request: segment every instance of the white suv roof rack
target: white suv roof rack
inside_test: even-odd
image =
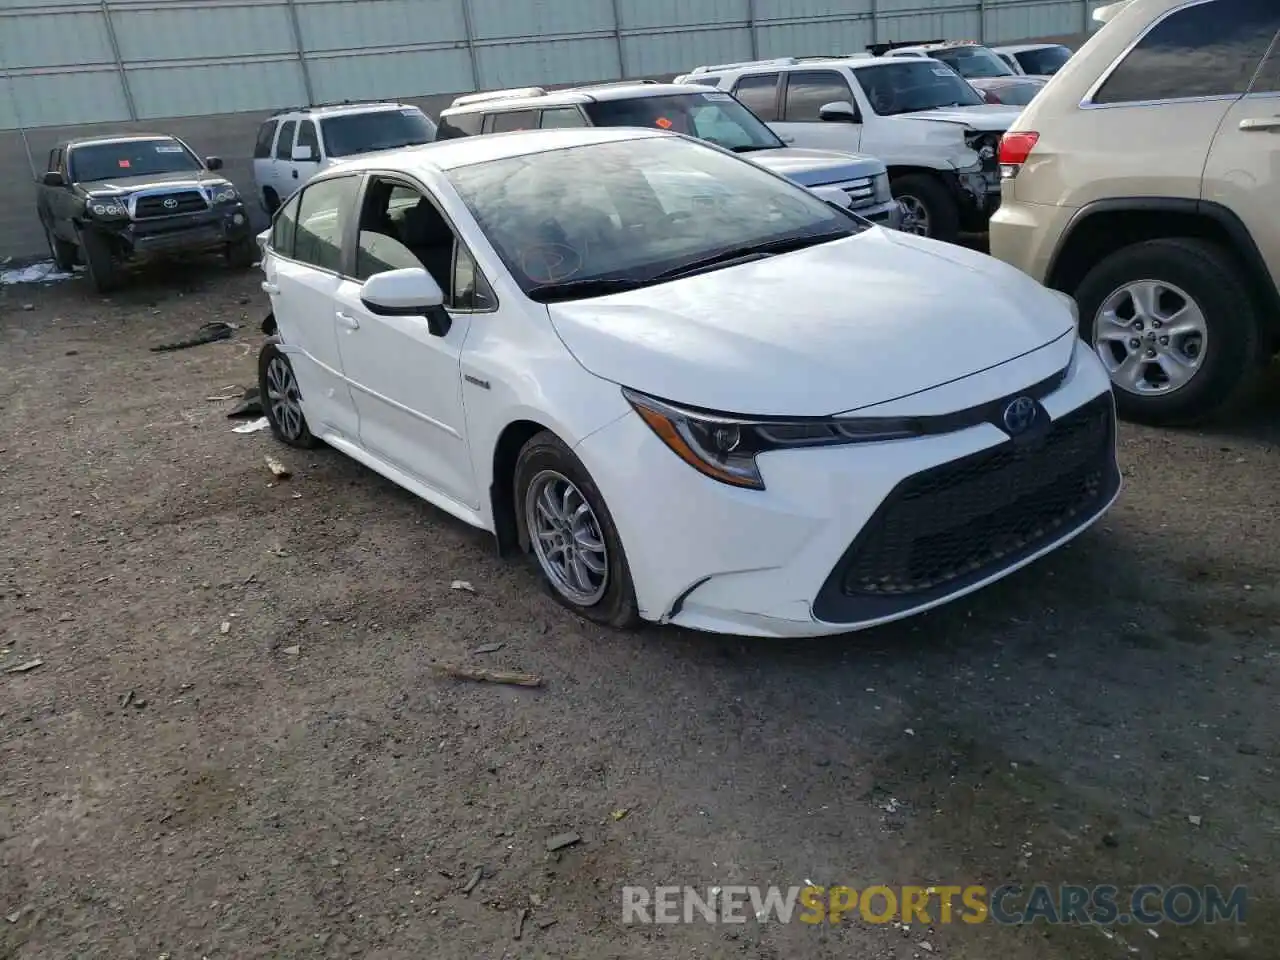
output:
[[[492,91],[485,91],[459,96],[452,101],[451,107],[459,107],[493,100],[545,96],[548,91],[542,87],[527,87],[523,88],[514,88]]]
[[[699,75],[708,73],[749,67],[766,66],[785,66],[794,65],[800,62],[794,57],[783,57],[779,58],[698,66],[689,72],[687,76]]]

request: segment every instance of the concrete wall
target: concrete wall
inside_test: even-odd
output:
[[[113,134],[123,132],[162,132],[184,138],[200,155],[217,155],[224,159],[228,176],[248,196],[254,195],[251,155],[257,129],[271,111],[256,111],[146,122],[89,124],[69,127],[46,126],[27,130],[24,138],[18,130],[0,130],[0,262],[11,256],[16,260],[48,256],[45,240],[35,213],[35,175],[45,169],[49,152],[57,142],[73,137]],[[434,117],[450,102],[455,94],[442,94],[419,98],[406,98]],[[1048,42],[1062,42],[1077,49],[1086,37],[1077,34],[1044,38]],[[265,225],[266,216],[253,204],[254,213],[260,225]]]

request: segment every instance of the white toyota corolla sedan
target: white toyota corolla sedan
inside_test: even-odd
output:
[[[320,174],[278,210],[262,261],[275,324],[258,366],[266,409],[276,437],[297,447],[325,442],[437,506],[494,535],[501,550],[531,555],[555,598],[584,617],[619,627],[647,620],[744,635],[802,637],[850,631],[905,617],[978,589],[1071,540],[1108,510],[1120,488],[1109,377],[1078,337],[1074,304],[998,261],[960,248],[879,228],[773,173],[705,143],[658,131],[567,128],[459,139],[356,159]]]

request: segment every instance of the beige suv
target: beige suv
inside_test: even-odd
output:
[[[1130,419],[1154,423],[1184,423],[1206,418],[1243,396],[1280,345],[1280,8],[1280,0],[1130,0],[1050,80],[1001,141],[1002,202],[990,225],[991,253],[1045,284],[1076,297],[1083,335],[1095,348],[1111,374],[1119,411]]]

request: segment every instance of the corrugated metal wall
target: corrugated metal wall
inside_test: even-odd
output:
[[[772,56],[853,52],[873,41],[944,37],[995,41],[1081,32],[1098,0],[98,0],[0,0],[0,129],[195,116],[257,110],[311,101],[422,96],[491,87],[598,80],[679,72],[701,63]]]

